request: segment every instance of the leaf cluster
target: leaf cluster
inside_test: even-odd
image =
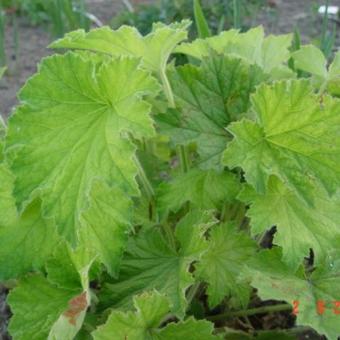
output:
[[[339,53],[328,68],[320,51],[310,45],[290,53],[291,35],[265,36],[261,26],[244,33],[235,30],[225,31],[216,36],[187,42],[188,21],[167,25],[155,23],[150,34],[143,36],[134,27],[124,26],[115,31],[105,26],[86,33],[82,30],[72,32],[49,47],[69,51],[43,59],[36,75],[29,79],[19,94],[20,103],[6,126],[1,124],[0,205],[0,280],[11,289],[8,299],[13,315],[8,328],[14,339],[165,339],[198,339],[233,338],[240,329],[246,339],[258,333],[248,318],[248,328],[241,319],[256,312],[260,300],[282,301],[279,305],[263,305],[257,311],[289,311],[296,301],[300,302],[295,324],[311,327],[331,339],[337,339],[340,333],[336,304],[340,299],[339,211],[340,197],[340,104],[337,96],[340,92]],[[291,335],[273,332],[262,337],[291,339]],[[318,300],[326,304],[325,314],[318,314],[316,307]],[[177,55],[185,55],[187,63],[176,66]],[[298,79],[301,69],[306,77]]]

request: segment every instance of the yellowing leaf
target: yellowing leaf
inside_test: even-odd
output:
[[[155,95],[158,91],[158,83],[147,73],[139,69],[139,60],[127,58],[114,59],[99,65],[77,55],[70,53],[63,56],[58,55],[45,59],[41,66],[38,74],[31,78],[21,92],[20,97],[23,104],[11,119],[9,126],[7,142],[7,150],[13,159],[11,169],[16,177],[14,194],[20,207],[37,195],[41,195],[43,202],[42,207],[45,215],[54,217],[60,234],[74,244],[77,242],[80,225],[80,214],[87,204],[87,195],[93,179],[99,177],[109,185],[117,185],[129,194],[136,195],[138,190],[135,178],[137,172],[134,160],[135,148],[127,135],[132,132],[135,138],[150,137],[154,135],[153,123],[149,114],[151,106],[142,99],[145,94]],[[35,175],[26,176],[29,172]]]
[[[205,38],[207,39],[197,39],[190,43],[184,43],[176,48],[176,52],[186,54],[201,59],[210,55],[212,50],[224,55],[229,54],[242,58],[251,63],[256,64],[263,68],[265,72],[269,73],[276,68],[281,66],[289,59],[289,49],[292,38],[290,34],[286,35],[274,36],[271,35],[265,38],[263,27],[259,26],[244,33],[240,33],[236,30],[225,31],[216,36]]]
[[[79,30],[66,34],[65,37],[56,41],[49,46],[53,48],[82,49],[114,56],[128,56],[142,58],[142,62],[144,67],[156,73],[164,71],[168,59],[174,48],[181,42],[187,38],[187,33],[186,29],[190,25],[190,21],[184,21],[178,26],[172,25],[168,26],[164,25],[156,25],[151,33],[144,37],[140,34],[136,28],[128,26],[123,26],[119,29],[114,31],[108,27],[103,27],[92,30],[88,33],[83,30]]]
[[[340,178],[340,140],[338,136],[340,125],[339,102],[328,97],[324,97],[324,103],[320,104],[319,98],[315,95],[307,80],[293,81],[278,82],[271,85],[261,85],[252,98],[253,109],[256,115],[256,121],[245,120],[232,124],[228,129],[234,136],[234,140],[229,144],[224,154],[224,164],[232,168],[238,166],[243,168],[247,181],[260,193],[265,193],[269,175],[276,175],[288,186],[297,191],[299,195],[309,202],[313,200],[312,194],[313,186],[320,184],[332,195],[337,189]]]

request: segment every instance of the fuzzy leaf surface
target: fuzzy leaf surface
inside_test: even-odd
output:
[[[183,339],[194,340],[207,340],[217,339],[212,334],[213,328],[212,324],[206,321],[197,321],[191,318],[183,322],[174,323],[170,323],[163,328],[158,328],[163,320],[170,311],[170,307],[169,300],[164,296],[154,291],[151,293],[144,293],[133,298],[136,311],[121,312],[117,311],[112,312],[105,325],[99,327],[93,334],[94,340],[122,340],[126,339],[133,340],[179,340]]]
[[[158,229],[149,229],[141,233],[131,240],[122,262],[119,278],[115,283],[108,284],[103,295],[103,305],[127,308],[131,306],[132,299],[133,295],[139,294],[143,291],[149,291],[155,289],[169,297],[172,307],[172,312],[183,317],[186,307],[185,290],[193,284],[194,280],[191,273],[189,273],[189,267],[191,263],[198,260],[207,247],[207,242],[203,235],[213,222],[210,214],[201,214],[197,212],[193,212],[182,219],[176,228],[176,241],[179,243],[175,250]]]
[[[307,45],[302,47],[297,51],[292,54],[295,63],[294,64],[298,69],[302,70],[311,74],[313,82],[319,87],[323,86],[332,94],[338,96],[340,95],[340,52],[336,53],[333,60],[327,69],[327,60],[321,50],[315,46],[311,45]]]
[[[178,112],[169,112],[165,115],[159,115],[159,124],[161,133],[169,135],[175,144],[183,144],[196,143],[199,156],[200,167],[205,169],[216,168],[221,168],[221,155],[231,137],[226,130],[227,124],[244,116],[250,105],[250,94],[255,91],[255,86],[266,79],[259,67],[249,65],[241,60],[214,55],[209,58],[205,58],[199,67],[191,65],[182,66],[169,73],[170,82],[174,92],[176,103],[178,107]]]
[[[72,340],[80,329],[84,319],[87,308],[90,302],[90,297],[88,289],[88,272],[93,259],[89,258],[83,250],[72,251],[65,245],[60,245],[56,250],[55,254],[49,261],[47,268],[48,275],[45,277],[40,274],[30,275],[19,281],[18,285],[10,293],[8,299],[9,304],[13,313],[8,330],[15,339],[24,340],[28,340],[35,339],[39,340],[52,339],[59,339]]]
[[[340,200],[338,193],[333,198],[329,198],[327,194],[321,191],[314,190],[314,200],[316,208],[311,207],[304,201],[292,190],[283,184],[278,178],[273,176],[269,180],[267,192],[262,195],[256,193],[253,189],[249,187],[242,192],[239,198],[250,205],[247,215],[251,220],[251,230],[254,235],[261,233],[269,229],[273,226],[277,226],[277,232],[274,237],[274,242],[283,248],[283,261],[294,269],[300,264],[303,257],[308,256],[311,247],[318,258],[328,250],[330,240],[340,234],[339,222],[340,218],[339,208]]]
[[[210,306],[214,307],[222,301],[224,297],[228,296],[238,299],[243,307],[246,307],[249,299],[249,284],[239,281],[239,275],[246,263],[255,253],[255,243],[243,232],[239,232],[232,224],[221,224],[212,228],[210,232],[209,246],[207,251],[203,254],[201,259],[196,266],[195,274],[201,279],[208,283],[208,287],[207,291]]]
[[[108,27],[103,27],[92,30],[88,33],[83,30],[74,31],[66,34],[64,38],[58,40],[50,45],[51,48],[83,49],[95,52],[117,56],[127,56],[141,58],[144,67],[156,73],[164,70],[168,59],[175,47],[181,42],[187,38],[187,28],[191,22],[185,20],[179,25],[155,25],[153,31],[146,36],[142,36],[135,27],[123,26],[119,29],[115,31]]]
[[[82,228],[80,234],[81,244],[92,250],[98,255],[100,260],[105,264],[110,274],[116,275],[126,244],[130,225],[132,208],[132,202],[122,190],[118,186],[111,188],[103,182],[97,180],[93,182],[90,194],[90,206],[82,215]]]
[[[139,61],[134,59],[114,59],[100,66],[75,54],[70,53],[63,56],[58,55],[45,59],[40,68],[39,73],[29,80],[20,94],[20,98],[24,105],[20,107],[10,121],[7,142],[7,150],[13,159],[11,168],[16,178],[14,192],[18,205],[22,206],[38,194],[42,196],[44,215],[55,217],[61,235],[73,244],[77,243],[77,234],[80,228],[80,213],[86,206],[88,192],[93,179],[99,177],[109,185],[118,185],[131,196],[139,193],[135,177],[137,172],[134,160],[135,148],[126,135],[132,132],[135,138],[150,137],[154,135],[154,128],[149,114],[151,106],[141,99],[146,94],[154,95],[158,90],[158,83],[147,73],[139,69]],[[33,172],[34,176],[26,175]]]
[[[44,219],[41,215],[39,200],[36,200],[29,205],[21,215],[18,214],[13,195],[14,178],[8,168],[5,164],[1,164],[0,167],[0,266],[0,281],[13,279],[32,270],[38,270],[42,268],[46,259],[51,255],[53,248],[59,241],[53,221],[49,219]]]
[[[228,146],[224,154],[224,164],[232,168],[239,166],[243,168],[247,180],[260,194],[265,192],[270,175],[276,175],[291,188],[297,191],[300,196],[308,202],[312,202],[312,190],[315,184],[321,184],[331,195],[337,190],[340,179],[340,143],[339,134],[340,122],[339,105],[338,101],[329,97],[324,97],[324,103],[321,105],[317,96],[313,94],[313,90],[307,80],[277,82],[272,85],[261,85],[252,98],[252,106],[256,116],[256,121],[244,120],[232,124],[228,129],[233,134],[234,139]]]
[[[220,54],[230,54],[242,58],[251,63],[254,63],[263,68],[266,73],[271,72],[288,60],[289,56],[289,49],[292,37],[291,34],[275,36],[271,35],[265,38],[263,27],[261,26],[251,29],[244,33],[240,33],[236,30],[231,30],[222,32],[218,35],[204,39],[197,39],[190,43],[184,43],[176,48],[176,52],[187,54],[196,58],[201,59],[210,55],[212,50]]]
[[[163,213],[167,211],[177,212],[186,202],[191,202],[195,208],[205,210],[216,209],[220,208],[223,202],[232,202],[236,197],[239,192],[241,187],[237,176],[227,171],[219,173],[214,170],[205,171],[198,169],[192,169],[186,173],[177,175],[169,182],[160,184],[157,196],[159,209]]]

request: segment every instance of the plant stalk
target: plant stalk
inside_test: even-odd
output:
[[[165,220],[163,224],[162,222],[162,226],[165,233],[172,249],[175,250],[176,250],[176,240],[175,238],[173,229],[172,229],[170,224],[166,221]]]
[[[234,23],[233,21],[234,27],[235,29],[239,29],[241,26],[241,19],[240,14],[241,16],[240,9],[240,1],[242,0],[233,0],[233,15]]]
[[[189,168],[189,159],[186,146],[182,145],[179,145],[178,148],[178,154],[180,161],[181,169],[183,173],[184,173],[188,172]]]
[[[188,292],[187,297],[188,306],[190,306],[191,303],[199,290],[201,286],[201,282],[196,282],[190,287]]]
[[[135,155],[134,160],[137,167],[138,172],[138,176],[146,194],[149,200],[153,200],[155,195],[153,188],[145,173],[145,172],[137,157]]]
[[[162,65],[161,68],[160,72],[160,76],[163,87],[164,92],[168,102],[168,104],[170,108],[174,108],[176,107],[174,97],[169,80],[168,79],[166,73],[166,65]]]
[[[208,320],[213,321],[217,321],[227,319],[233,317],[237,317],[248,316],[265,313],[277,312],[284,311],[288,311],[292,310],[292,309],[291,305],[287,304],[277,304],[279,305],[262,306],[264,307],[253,308],[245,310],[236,311],[232,311],[221,314],[210,316],[207,317]]]

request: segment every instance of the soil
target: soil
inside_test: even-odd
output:
[[[38,62],[44,57],[52,53],[45,47],[52,41],[47,26],[33,26],[29,23],[28,18],[20,17],[18,20],[19,41],[17,53],[15,50],[13,27],[9,21],[6,27],[6,50],[8,69],[5,76],[0,82],[0,112],[5,119],[8,116],[18,102],[16,96],[18,91],[29,77],[36,72]],[[267,0],[269,5],[265,10],[261,10],[256,17],[251,18],[251,25],[263,24],[267,33],[288,33],[293,31],[295,27],[299,28],[304,43],[308,42],[319,35],[321,30],[321,17],[316,14],[316,8],[325,1],[317,0]],[[99,20],[105,24],[109,23],[114,14],[123,8],[122,1],[118,0],[89,0],[88,3],[89,12],[94,14]],[[7,321],[10,314],[5,302],[7,290],[0,286],[0,339],[6,340],[10,338],[6,334]],[[261,322],[262,326],[267,324],[268,330],[274,325],[281,328],[287,317],[283,314],[266,315]],[[307,339],[311,340],[324,339],[313,332],[308,331],[299,335],[299,339]],[[337,28],[338,33],[335,45],[338,48],[340,44],[339,24]],[[340,0],[331,0],[329,4],[340,6]],[[130,0],[131,3],[144,2],[152,0]],[[284,320],[278,326],[277,323],[280,318]]]

